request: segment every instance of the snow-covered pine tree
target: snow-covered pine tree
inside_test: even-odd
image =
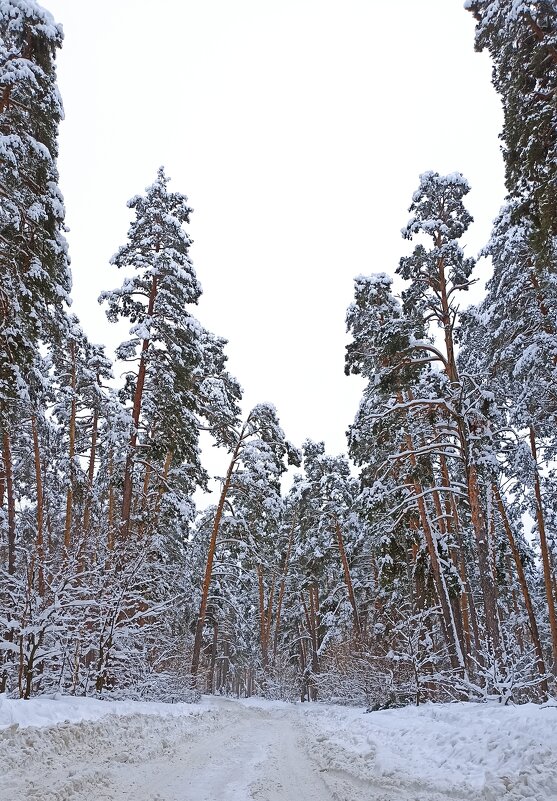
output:
[[[56,163],[58,125],[64,114],[56,84],[55,53],[62,43],[62,31],[49,14],[33,0],[3,0],[0,4],[0,186],[0,267],[2,274],[0,305],[2,321],[0,329],[0,411],[4,436],[8,433],[6,418],[17,402],[27,395],[27,377],[40,342],[55,342],[61,329],[71,282],[66,242],[64,238],[64,205],[59,189]]]
[[[30,401],[30,372],[38,354],[39,343],[54,339],[64,313],[70,282],[66,243],[63,236],[64,207],[57,185],[57,132],[62,110],[56,84],[55,53],[62,40],[61,30],[47,13],[32,0],[4,0],[0,5],[0,178],[0,267],[2,274],[0,293],[1,324],[0,329],[0,426],[2,438],[2,457],[7,510],[8,570],[15,573],[15,486],[12,424],[19,414],[27,414]]]
[[[347,349],[346,371],[361,374],[368,380],[356,419],[349,432],[350,455],[361,468],[362,491],[359,503],[375,556],[378,602],[392,618],[405,603],[416,609],[441,606],[442,630],[453,669],[463,673],[468,649],[463,644],[469,639],[469,593],[463,593],[458,570],[462,548],[459,516],[455,509],[459,492],[452,484],[450,463],[458,456],[454,447],[455,429],[443,401],[440,375],[429,366],[442,356],[434,342],[424,336],[424,316],[419,305],[406,313],[391,292],[391,279],[386,274],[356,278],[355,301],[348,310],[347,323],[353,338]]]
[[[51,520],[47,511],[47,453],[44,436],[51,429],[42,407],[48,387],[48,353],[62,344],[70,282],[69,262],[64,234],[64,206],[58,186],[57,159],[57,133],[63,110],[56,84],[55,55],[62,42],[62,29],[34,0],[1,0],[0,9],[0,270],[2,277],[0,288],[0,434],[2,448],[0,490],[2,551],[6,545],[7,595],[23,599],[19,611],[35,603],[46,621],[47,592],[45,543]],[[19,679],[20,692],[28,694],[32,689],[40,637],[34,620],[20,644],[20,655],[26,653],[27,634],[36,640],[24,671],[26,680]],[[17,603],[2,612],[8,630],[4,636],[14,644],[17,635],[12,627],[18,614]]]
[[[429,250],[420,241],[410,256],[402,258],[397,272],[410,283],[403,293],[405,309],[421,308],[429,326],[435,324],[441,330],[442,344],[436,355],[436,362],[443,380],[443,401],[455,426],[456,440],[461,455],[470,517],[475,537],[475,544],[482,595],[488,650],[492,651],[496,662],[504,663],[496,589],[488,546],[488,518],[486,512],[485,486],[491,484],[491,471],[498,469],[490,445],[490,432],[487,412],[491,395],[478,386],[474,376],[461,375],[457,365],[455,343],[459,328],[458,294],[470,286],[474,260],[465,257],[459,242],[472,220],[462,201],[470,188],[461,174],[455,173],[445,176],[430,171],[422,175],[410,209],[412,216],[402,233],[406,238],[425,237],[431,241]],[[482,479],[482,472],[488,472],[488,479]]]
[[[263,439],[253,439],[243,450],[241,463],[233,476],[227,499],[232,525],[223,526],[223,536],[229,537],[229,532],[237,539],[236,559],[242,563],[244,570],[252,573],[257,588],[255,608],[258,633],[258,661],[265,673],[269,663],[270,635],[275,597],[277,564],[275,546],[283,511],[280,482],[281,476],[285,469],[283,458],[277,458],[277,452]],[[244,602],[251,603],[252,599],[245,598]],[[238,598],[243,598],[240,591]]]
[[[128,205],[135,210],[135,218],[130,227],[128,241],[111,260],[116,267],[135,270],[119,289],[101,294],[100,301],[108,304],[107,315],[110,320],[129,319],[132,338],[118,347],[117,357],[130,364],[120,398],[130,405],[132,422],[124,468],[119,532],[123,541],[138,533],[145,515],[149,511],[152,528],[156,527],[159,506],[150,506],[149,493],[156,488],[153,498],[157,499],[159,489],[167,487],[170,467],[187,464],[190,492],[206,483],[206,473],[201,465],[198,440],[201,426],[208,424],[218,440],[237,417],[240,392],[237,382],[225,372],[224,340],[206,332],[188,309],[198,301],[201,291],[189,254],[191,239],[182,225],[189,222],[191,210],[184,195],[167,190],[168,179],[161,168],[153,185],[147,188],[146,195],[133,197]]]
[[[515,504],[522,503],[526,512],[533,518],[540,545],[553,663],[557,665],[557,620],[553,584],[552,545],[546,522],[550,506],[542,491],[542,477],[556,454],[557,440],[555,435],[557,403],[554,387],[557,376],[557,320],[555,314],[557,284],[551,271],[545,267],[534,274],[533,267],[536,257],[532,247],[532,224],[528,219],[513,214],[510,200],[496,220],[491,239],[483,253],[492,259],[493,275],[487,285],[487,294],[481,304],[467,313],[463,330],[461,362],[466,365],[474,361],[478,364],[477,371],[488,377],[489,389],[493,392],[506,424],[497,448],[504,475],[514,482],[512,492]],[[530,613],[530,623],[540,672],[543,660],[536,634],[537,629]],[[522,581],[522,592],[526,605],[530,605],[528,588]]]

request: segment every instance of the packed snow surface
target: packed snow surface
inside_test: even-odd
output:
[[[16,701],[0,697],[0,801],[250,801],[407,801],[514,801],[518,799],[557,800],[557,707],[526,705],[520,707],[472,704],[435,705],[367,713],[362,710],[315,704],[289,704],[253,699],[241,702],[213,697],[194,705],[99,701],[64,697]]]

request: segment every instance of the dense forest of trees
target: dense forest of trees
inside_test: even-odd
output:
[[[109,321],[128,320],[130,338],[115,351],[123,382],[114,379],[108,354],[91,342],[68,306],[71,281],[56,163],[61,104],[56,85],[55,59],[62,31],[34,0],[0,0],[0,691],[27,698],[43,691],[176,699],[201,691],[364,702],[371,706],[449,699],[543,700],[556,690],[557,651],[557,2],[466,1],[476,21],[476,49],[488,51],[504,113],[502,140],[507,196],[484,251],[494,270],[481,303],[465,308],[476,262],[464,255],[460,240],[473,220],[466,208],[467,180],[460,174],[421,174],[403,235],[415,248],[394,267],[403,291],[396,296],[389,274],[356,277],[354,300],[347,312],[346,374],[360,374],[366,382],[359,410],[348,432],[348,455],[331,456],[320,442],[305,441],[299,450],[285,438],[274,406],[263,402],[242,417],[240,384],[226,371],[226,340],[206,330],[191,312],[202,293],[190,257],[188,198],[171,190],[163,168],[145,193],[128,202],[135,218],[112,262],[125,276],[120,287],[102,294]],[[229,455],[217,505],[198,511],[192,499],[195,489],[208,487],[199,441],[202,430]],[[291,464],[299,468],[288,490],[281,479]]]

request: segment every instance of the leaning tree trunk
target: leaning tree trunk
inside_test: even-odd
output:
[[[344,545],[344,540],[341,528],[337,517],[335,515],[334,523],[338,546],[343,569],[344,579],[353,613],[354,630],[358,641],[361,641],[362,633],[360,619],[352,581],[350,569]]]
[[[211,581],[213,564],[220,525],[228,492],[230,487],[233,473],[243,442],[244,427],[239,437],[231,459],[219,499],[211,534],[205,569],[200,606],[196,626],[191,668],[192,686],[196,687],[196,681],[199,665],[209,590]]]

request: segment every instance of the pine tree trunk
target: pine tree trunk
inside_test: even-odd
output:
[[[286,580],[288,572],[291,552],[293,543],[294,533],[294,523],[292,523],[288,540],[287,551],[283,568],[277,604],[273,649],[273,663],[275,662],[278,648],[278,639],[280,630],[282,607],[286,586]]]
[[[334,521],[336,536],[343,569],[344,579],[353,613],[354,630],[358,641],[361,641],[362,634],[359,615],[351,576],[350,569],[344,545],[344,541],[342,531],[338,519],[335,515]]]
[[[416,539],[412,544],[412,552],[411,556],[412,570],[412,574],[414,577],[414,590],[417,608],[421,611],[426,607],[426,597],[424,575],[422,571],[417,569],[417,564],[420,548],[417,540],[421,540],[419,533],[419,525],[417,519],[413,518],[410,521],[410,527]],[[444,618],[442,623],[445,623]]]
[[[70,551],[72,532],[72,522],[73,500],[75,445],[75,432],[77,412],[76,386],[77,382],[77,372],[75,346],[75,341],[70,344],[70,354],[72,367],[71,380],[72,401],[70,414],[69,433],[70,440],[69,449],[68,489],[66,495],[66,517],[64,525],[64,546],[65,556],[67,557]]]
[[[486,628],[493,653],[499,662],[502,658],[502,653],[500,627],[499,612],[497,600],[497,591],[494,583],[490,562],[486,523],[481,510],[479,487],[476,468],[474,464],[470,464],[467,471],[468,477],[468,494],[470,505],[472,523],[474,528],[480,580],[483,598]]]
[[[202,589],[202,594],[196,627],[191,668],[192,686],[196,687],[196,681],[199,665],[209,590],[218,534],[226,500],[234,469],[236,465],[242,445],[245,429],[245,425],[240,435],[232,456],[221,492],[216,512],[210,539]]]
[[[445,630],[447,634],[449,643],[449,656],[453,669],[464,669],[465,665],[461,644],[459,640],[457,627],[455,621],[444,574],[440,565],[436,541],[433,533],[423,497],[423,487],[415,480],[414,489],[419,515],[427,546],[436,587],[445,623]]]
[[[44,537],[44,505],[41,464],[37,425],[34,414],[31,419],[33,445],[36,486],[37,504],[37,528],[36,543],[38,563],[38,591],[40,596],[44,598],[45,590],[45,583],[44,566],[45,560]]]
[[[166,456],[161,479],[159,485],[154,506],[153,518],[151,526],[151,530],[155,531],[158,527],[163,496],[167,490],[167,482],[173,458],[173,452],[169,451]]]
[[[133,430],[128,445],[124,471],[120,533],[123,540],[128,539],[130,533],[133,481],[133,468],[135,459],[144,387],[146,376],[146,353],[149,347],[150,339],[143,339],[137,381],[134,394],[132,413]],[[150,318],[153,314],[158,289],[156,276],[152,282],[149,298],[147,314]]]
[[[466,562],[458,509],[454,495],[451,488],[451,484],[446,457],[441,453],[440,460],[442,483],[447,492],[445,504],[449,531],[455,538],[458,553],[453,561],[457,566],[461,582],[464,589],[460,597],[461,613],[466,649],[467,663],[472,652],[471,624],[474,635],[475,650],[479,650],[480,643],[478,626],[468,574]]]
[[[92,497],[94,476],[98,434],[98,410],[94,409],[91,437],[91,446],[89,458],[88,472],[87,476],[88,480],[87,496],[85,506],[83,522],[83,534],[84,546],[87,541],[90,527],[92,504]]]
[[[262,658],[262,664],[264,669],[266,669],[268,661],[266,626],[266,618],[264,592],[264,584],[263,569],[261,564],[258,564],[256,568],[258,580],[259,617],[260,619],[260,647]]]
[[[109,551],[113,551],[115,543],[114,516],[115,501],[114,497],[113,478],[113,455],[111,450],[109,454],[108,463],[108,499],[107,522],[107,547]]]
[[[457,597],[452,597],[450,601],[451,603],[452,613],[455,626],[455,633],[461,646],[461,650],[465,665],[467,662],[467,652],[465,648],[465,636],[462,613],[462,608],[461,599],[462,593]],[[448,524],[448,518],[445,516],[438,490],[436,489],[432,491],[432,497],[439,522],[439,528],[441,537],[447,541],[447,550],[450,556],[456,571],[458,571],[457,564],[452,557],[453,555],[449,549],[449,536],[450,530]]]
[[[75,341],[70,344],[71,364],[71,388],[72,396],[69,426],[69,473],[68,478],[69,482],[66,500],[66,509],[64,533],[64,541],[65,555],[68,556],[71,545],[74,475],[75,468],[74,464],[75,454],[76,426],[77,407],[76,390],[76,354]]]
[[[149,511],[149,490],[152,472],[152,466],[150,462],[146,462],[141,499],[137,497],[136,504],[136,513],[140,508],[141,514],[141,519],[138,525],[137,532],[137,539],[142,541],[146,527],[146,517],[148,517]]]
[[[257,568],[260,623],[260,647],[262,658],[262,665],[265,670],[268,665],[269,645],[275,589],[275,576],[272,577],[271,584],[269,591],[267,604],[265,604],[264,579],[263,565],[258,563]]]
[[[15,499],[13,481],[13,466],[11,448],[11,444],[9,435],[6,430],[3,435],[3,453],[4,469],[6,478],[8,525],[8,573],[11,575],[15,574],[16,568],[16,528]]]
[[[3,461],[0,465],[0,509],[3,509],[4,505],[5,496],[6,490],[6,476]]]
[[[3,448],[2,449],[2,461],[0,465],[0,510],[3,510],[6,491],[6,483],[7,479],[4,461]],[[0,694],[5,693],[7,688],[8,676],[7,670],[4,668],[0,674]],[[9,642],[13,642],[13,631],[11,628],[4,632],[3,639]],[[3,657],[0,662],[4,663]],[[10,619],[9,613],[7,618]]]
[[[532,641],[536,655],[536,664],[540,677],[546,676],[546,668],[534,610],[520,555],[499,489],[495,483],[493,489],[494,496],[509,543],[514,561],[528,617],[530,632]],[[548,691],[547,679],[542,678],[540,687],[545,697],[547,697]]]
[[[320,612],[319,595],[317,585],[313,585],[310,589],[309,595],[310,599],[310,610],[312,622],[312,629],[313,633],[312,640],[312,673],[314,676],[320,672],[319,656],[320,636]],[[311,700],[316,701],[318,692],[314,682],[312,682],[311,691]]]
[[[218,623],[216,619],[213,622],[213,637],[211,653],[211,659],[206,690],[208,694],[212,694],[214,690],[215,670],[218,644]]]
[[[266,652],[268,655],[270,643],[270,636],[274,603],[276,586],[276,575],[273,573],[270,586],[268,600],[266,618],[266,627],[265,642]]]
[[[301,595],[302,604],[306,620],[307,629],[310,637],[311,647],[311,672],[315,677],[319,672],[319,635],[318,631],[319,627],[319,605],[317,589],[315,585],[308,586],[308,596],[309,606],[306,602],[303,593]],[[308,696],[308,700],[313,701],[317,701],[317,691],[313,679],[311,682],[306,676]]]
[[[536,516],[540,541],[544,580],[551,636],[553,664],[553,672],[557,677],[557,622],[552,584],[552,575],[546,533],[539,476],[537,464],[537,453],[535,433],[533,427],[530,427],[530,441],[532,456],[535,464],[534,479],[534,483],[536,502]]]
[[[486,488],[487,503],[486,504],[487,528],[488,536],[488,548],[492,577],[494,584],[497,585],[497,564],[496,541],[496,530],[495,511],[493,503],[493,494],[492,485],[488,485]]]
[[[159,476],[159,484],[156,492],[154,504],[149,500],[149,489],[154,471],[151,461],[146,464],[143,484],[141,505],[142,519],[138,527],[138,540],[142,539],[146,531],[151,534],[156,531],[159,521],[160,512],[162,499],[166,491],[166,484],[174,452],[170,451],[166,454],[162,475]]]

